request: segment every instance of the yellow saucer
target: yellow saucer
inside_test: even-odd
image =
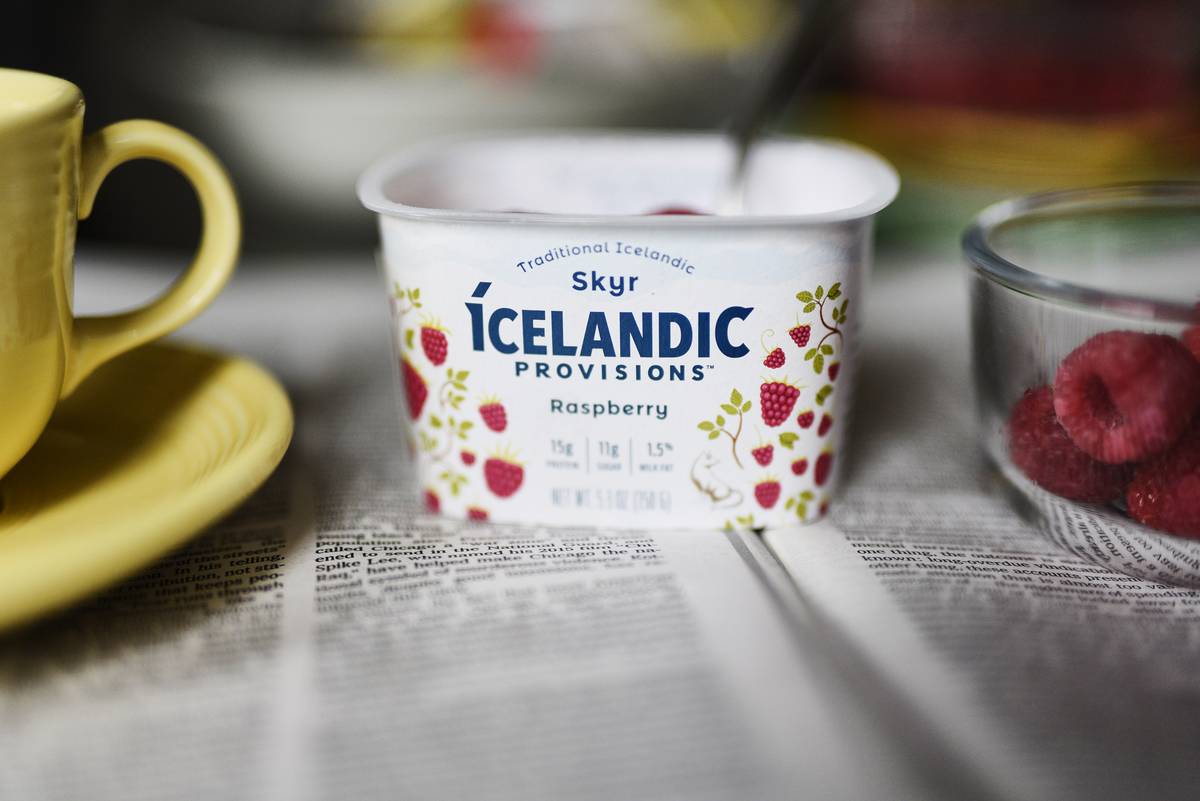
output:
[[[128,575],[170,551],[229,512],[261,485],[279,463],[291,438],[293,419],[288,397],[275,379],[249,361],[171,344],[158,344],[135,350],[103,366],[61,405],[33,450],[0,482],[0,629],[74,602]]]

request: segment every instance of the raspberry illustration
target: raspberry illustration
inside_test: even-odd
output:
[[[831,474],[833,463],[833,453],[830,451],[824,451],[818,457],[814,466],[814,482],[818,487],[824,486]]]
[[[785,364],[786,358],[784,351],[779,347],[772,348],[766,341],[768,337],[774,338],[775,334],[774,329],[766,329],[760,337],[760,343],[764,351],[768,354],[763,360],[763,364],[770,369],[777,369]]]
[[[479,408],[480,415],[485,425],[491,430],[495,432],[502,432],[506,430],[507,426],[507,417],[505,408],[501,402],[497,399],[487,397]]]
[[[818,436],[825,436],[832,427],[833,421],[832,417],[828,414],[823,414],[817,430]]]
[[[406,402],[411,418],[415,420],[420,417],[424,405],[428,397],[428,386],[418,370],[407,358],[402,358],[401,363],[402,375]]]
[[[1179,341],[1169,336],[1128,331],[1111,331],[1096,335],[1074,350],[1061,362],[1054,382],[1053,401],[1058,419],[1076,445],[1095,459],[1112,464],[1145,459],[1165,451],[1185,432],[1200,402],[1200,364]]]
[[[771,477],[756,484],[754,488],[754,493],[756,501],[765,509],[770,509],[777,503],[781,494],[781,487],[780,482]]]
[[[766,381],[760,387],[760,405],[763,422],[768,426],[773,427],[781,425],[790,415],[800,394],[800,387],[789,383],[785,381]]]
[[[773,446],[769,444],[765,444],[751,450],[751,454],[757,463],[762,466],[768,466],[772,462],[773,456]]]
[[[1180,338],[1184,345],[1192,354],[1198,360],[1200,360],[1200,325],[1193,325],[1182,332]]]
[[[1137,468],[1126,495],[1127,507],[1130,515],[1146,525],[1178,535],[1200,538],[1200,427],[1193,427],[1172,449]]]
[[[430,320],[423,323],[420,329],[420,340],[422,348],[426,356],[433,365],[440,366],[445,362],[448,354],[448,343],[445,333],[445,329]]]
[[[810,409],[803,412],[798,416],[797,421],[798,425],[803,429],[807,429],[811,427],[815,419],[814,411]]]
[[[483,508],[476,506],[471,506],[467,508],[467,518],[474,521],[485,521],[489,519],[488,512]]]
[[[794,475],[802,475],[806,472],[808,465],[808,460],[803,458],[795,460],[791,463],[791,470]]]
[[[829,508],[829,501],[825,500],[820,503],[818,510],[819,515],[823,517],[823,516],[827,515]]]
[[[789,335],[798,348],[803,348],[807,346],[811,335],[811,326],[807,324],[795,326],[788,331]]]
[[[432,513],[436,513],[440,511],[440,498],[434,490],[426,489],[423,497],[425,509]]]
[[[828,368],[828,377],[831,382],[835,381],[840,371],[840,362],[832,362]]]
[[[1053,390],[1048,385],[1035,389],[1027,390],[1011,411],[1007,428],[1009,455],[1015,465],[1034,483],[1055,494],[1071,500],[1095,503],[1104,503],[1120,496],[1129,478],[1129,469],[1123,465],[1109,465],[1095,460],[1076,446],[1056,417]]]
[[[523,483],[524,469],[522,465],[513,460],[511,456],[499,454],[485,460],[483,467],[486,484],[492,493],[501,498],[508,498],[517,492]]]
[[[463,450],[460,454],[460,458],[463,464],[467,466],[473,465],[476,461],[476,457],[475,453],[469,450]]]

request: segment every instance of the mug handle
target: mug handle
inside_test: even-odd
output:
[[[192,136],[165,124],[146,120],[128,120],[107,126],[85,138],[82,145],[78,218],[85,219],[91,212],[100,185],[109,172],[122,163],[139,158],[157,159],[174,167],[194,186],[202,213],[203,229],[199,246],[190,267],[162,296],[142,307],[114,315],[76,318],[69,344],[62,394],[67,397],[97,366],[118,355],[167,334],[191,320],[216,297],[234,272],[242,230],[236,197],[227,173],[211,152]]]

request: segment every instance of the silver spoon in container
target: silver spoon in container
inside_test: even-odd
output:
[[[784,34],[770,55],[761,77],[751,88],[748,100],[736,113],[727,128],[733,151],[733,160],[728,183],[719,203],[718,213],[722,215],[739,215],[745,213],[747,177],[754,146],[766,126],[778,120],[802,91],[809,89],[830,43],[837,37],[850,14],[852,0],[814,0],[796,4]]]

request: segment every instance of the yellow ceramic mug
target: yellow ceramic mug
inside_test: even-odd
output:
[[[63,80],[35,73],[0,69],[0,477],[29,450],[47,423],[55,405],[99,365],[117,355],[166,334],[184,324],[214,299],[233,272],[240,239],[240,225],[235,195],[226,173],[210,152],[188,134],[159,123],[141,120],[120,122],[82,138],[83,99],[78,88]],[[74,318],[72,312],[73,256],[76,220],[88,216],[102,180],[117,165],[135,158],[152,158],[175,166],[196,188],[205,225],[198,251],[188,271],[161,297],[146,306],[113,316]]]

